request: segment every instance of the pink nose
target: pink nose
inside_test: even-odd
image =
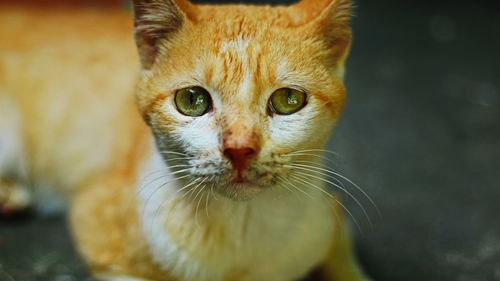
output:
[[[249,160],[250,160],[255,157],[257,153],[255,149],[249,147],[245,147],[243,148],[228,148],[223,151],[224,156],[232,162],[233,168],[240,172],[246,168],[248,164]]]

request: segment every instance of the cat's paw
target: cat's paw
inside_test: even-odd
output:
[[[18,213],[27,209],[31,205],[32,201],[31,195],[28,189],[25,187],[16,183],[16,182],[9,180],[0,180],[0,216],[9,216]]]

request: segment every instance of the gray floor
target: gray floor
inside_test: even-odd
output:
[[[489,281],[500,280],[500,64],[500,6],[493,1],[397,1],[380,0],[376,1],[359,1],[354,23],[355,37],[347,78],[349,93],[348,105],[330,147],[343,156],[337,160],[341,170],[368,192],[381,210],[381,219],[367,201],[363,200],[373,222],[373,229],[353,202],[347,202],[362,230],[354,230],[360,259],[366,270],[377,281]],[[85,280],[85,270],[75,254],[63,218],[42,219],[29,217],[0,222],[0,280],[45,281]]]

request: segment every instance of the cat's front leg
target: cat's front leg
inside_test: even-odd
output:
[[[332,202],[334,205],[334,209],[337,228],[331,249],[327,258],[317,271],[319,276],[318,281],[372,281],[368,278],[367,278],[360,268],[353,252],[350,232],[347,225],[342,216],[343,213],[337,202]]]
[[[132,168],[125,173],[121,170],[110,173],[78,188],[71,196],[70,215],[72,230],[79,251],[86,262],[92,275],[99,281],[168,281],[174,280],[152,260],[149,251],[149,247],[144,239],[139,220],[137,202],[136,193],[137,177]]]

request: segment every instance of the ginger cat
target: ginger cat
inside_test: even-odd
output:
[[[324,180],[310,171],[319,165],[323,148],[343,108],[345,91],[342,81],[345,61],[351,41],[349,24],[350,0],[305,0],[290,6],[195,5],[183,0],[134,0],[135,39],[139,57],[133,43],[128,13],[113,10],[67,9],[46,10],[6,8],[0,10],[0,81],[0,207],[4,212],[32,203],[43,211],[53,211],[68,201],[72,229],[79,249],[94,276],[102,280],[210,281],[288,281],[301,279],[343,281],[364,280],[351,254],[348,232],[343,222],[339,203],[324,190]]]

